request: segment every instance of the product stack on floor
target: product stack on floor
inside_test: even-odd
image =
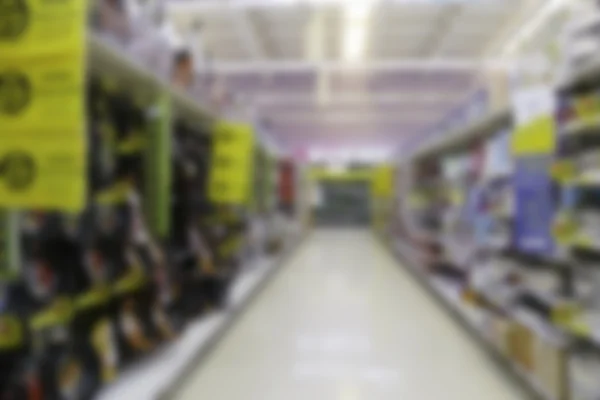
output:
[[[81,144],[79,164],[62,166],[81,173],[81,195],[64,192],[64,204],[50,180],[47,186],[55,189],[53,196],[39,196],[26,203],[29,178],[36,168],[29,163],[16,165],[20,172],[9,176],[17,194],[10,201],[11,208],[2,214],[2,272],[0,286],[0,399],[41,400],[90,399],[111,383],[126,388],[130,377],[152,358],[157,365],[169,358],[171,368],[181,373],[197,353],[224,328],[233,315],[219,310],[240,309],[288,251],[289,238],[298,238],[294,209],[295,199],[288,196],[279,203],[277,181],[263,189],[268,193],[251,193],[254,154],[264,146],[256,138],[251,122],[221,122],[181,89],[168,84],[160,63],[149,63],[153,70],[139,64],[116,47],[109,36],[91,32],[89,38],[76,43],[85,47],[89,73],[85,75],[84,64],[61,63],[56,69],[81,67],[82,80],[70,82],[67,93],[75,109],[81,108],[83,117],[73,123],[85,126],[76,142]],[[270,249],[269,260],[249,250],[251,220],[263,218],[252,206],[252,196],[273,196],[273,205],[262,212],[271,217],[287,215],[277,233],[277,246],[264,240],[252,245]],[[155,390],[166,390],[177,374],[164,374]],[[269,153],[271,175],[278,175],[278,156]],[[20,129],[19,110],[15,109],[14,130]],[[60,155],[54,155],[52,168],[60,168]],[[40,179],[46,179],[46,170],[40,170]],[[290,165],[280,173],[290,174]]]

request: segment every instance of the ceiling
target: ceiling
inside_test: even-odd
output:
[[[180,35],[191,38],[192,45],[201,45],[211,60],[209,67],[200,64],[199,73],[219,76],[227,89],[242,97],[262,118],[267,129],[281,145],[291,147],[353,145],[397,145],[403,138],[425,131],[462,103],[481,86],[481,71],[497,67],[493,60],[498,58],[519,27],[545,0],[411,0],[311,0],[168,0],[170,18]],[[199,22],[202,26],[199,39],[192,27]]]

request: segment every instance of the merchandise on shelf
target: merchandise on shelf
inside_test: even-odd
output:
[[[464,140],[460,146],[440,148],[432,154],[412,160],[410,169],[403,165],[402,169],[416,171],[410,176],[405,176],[411,196],[404,200],[396,218],[400,219],[401,233],[394,238],[413,245],[409,255],[408,246],[396,246],[405,258],[429,267],[421,272],[434,288],[453,287],[459,292],[457,309],[471,309],[463,317],[471,321],[471,312],[480,314],[485,322],[476,324],[478,332],[532,388],[547,398],[563,399],[570,387],[568,361],[571,355],[567,350],[567,334],[556,322],[573,311],[574,303],[564,276],[570,268],[568,264],[550,254],[539,254],[523,251],[516,240],[519,202],[516,183],[520,171],[510,147],[511,130],[508,122],[503,127],[480,124],[469,129],[480,129],[479,134],[469,133],[470,140]],[[578,278],[572,280],[571,285],[582,293],[590,293],[589,280]],[[557,190],[553,188],[551,204],[556,204]]]
[[[214,160],[211,125],[206,121],[194,124],[175,116],[172,124],[158,121],[151,102],[141,103],[108,81],[95,78],[89,79],[87,199],[84,209],[75,214],[48,210],[23,210],[18,214],[21,263],[16,277],[3,276],[0,293],[0,354],[2,368],[0,397],[30,399],[89,399],[104,385],[116,379],[122,370],[167,341],[174,340],[189,321],[213,309],[225,307],[229,285],[239,271],[245,244],[247,210],[245,204],[218,204],[211,200],[209,193],[209,176]],[[160,190],[170,191],[169,202],[157,201],[155,194],[162,198]],[[164,135],[171,135],[171,146],[161,147]],[[158,171],[156,163],[166,157],[165,171]]]

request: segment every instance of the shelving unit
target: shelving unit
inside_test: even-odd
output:
[[[171,103],[174,115],[189,122],[206,124],[216,121],[216,117],[206,110],[187,94],[160,79],[157,75],[135,62],[121,50],[112,45],[100,35],[91,33],[88,37],[88,67],[91,74],[100,74],[118,83],[120,88],[132,91],[142,98],[154,98],[165,96]]]
[[[281,245],[268,259],[245,256],[247,205],[241,195],[239,201],[215,197],[230,183],[222,174],[210,174],[216,168],[233,164],[229,158],[239,154],[215,154],[224,127],[236,131],[227,135],[237,141],[242,125],[224,123],[187,94],[169,84],[99,34],[90,31],[86,41],[86,75],[81,92],[85,123],[86,197],[83,210],[67,214],[63,211],[28,209],[6,214],[2,222],[3,259],[0,323],[10,333],[21,332],[18,341],[0,350],[3,379],[0,395],[21,398],[28,374],[48,397],[65,390],[62,378],[68,374],[79,398],[93,398],[101,390],[100,398],[152,398],[161,396],[215,342],[296,245],[301,234],[290,229],[281,230]],[[252,127],[243,125],[245,140],[254,142]],[[237,152],[244,152],[246,147],[237,146]],[[5,274],[4,266],[15,270]],[[250,176],[251,165],[243,170]],[[30,334],[37,340],[28,341]]]
[[[568,92],[576,88],[594,83],[600,78],[600,57],[589,62],[582,68],[581,68],[570,76],[558,83],[557,90],[560,93]]]
[[[410,256],[410,249],[400,244],[390,249],[392,253],[409,271],[419,283],[453,318],[459,324],[466,330],[477,344],[490,356],[492,360],[530,395],[539,400],[558,400],[560,399],[547,392],[540,383],[520,366],[511,362],[493,340],[483,334],[483,327],[490,319],[490,315],[476,306],[466,304],[462,299],[462,292],[460,287],[441,279],[432,278],[421,270],[417,261]]]
[[[474,250],[473,255],[459,260],[447,256],[454,234],[444,232],[444,219],[440,213],[437,222],[423,234],[418,222],[420,217],[411,222],[411,215],[429,215],[428,207],[460,210],[469,205],[470,201],[465,192],[458,195],[458,202],[444,199],[457,190],[464,190],[457,181],[447,181],[441,175],[441,167],[435,167],[443,158],[465,154],[472,147],[474,154],[482,154],[482,143],[489,142],[499,131],[511,129],[511,113],[508,108],[488,114],[465,128],[457,130],[419,150],[411,158],[399,162],[399,170],[409,171],[402,186],[404,191],[418,189],[413,195],[406,196],[399,206],[405,210],[403,215],[396,216],[395,226],[385,240],[399,259],[419,280],[498,362],[539,399],[571,400],[570,393],[579,392],[569,387],[575,380],[571,378],[572,365],[577,356],[573,346],[583,338],[581,328],[568,327],[554,322],[555,314],[565,306],[565,299],[553,291],[563,284],[564,259],[553,257],[525,258],[511,249],[511,239],[506,240],[494,234],[483,242],[460,245],[460,253],[464,255]],[[512,221],[515,206],[504,204],[498,208],[486,209],[488,233],[493,221]],[[512,169],[506,173],[482,174],[476,184],[485,194],[489,185],[497,180],[510,182],[510,176],[515,173]],[[501,342],[512,340],[513,328],[531,347],[499,348]],[[594,120],[584,124],[571,124],[566,132],[572,135],[587,134],[594,125]],[[497,256],[511,260],[511,266],[495,264]],[[575,286],[582,292],[587,282],[578,282]],[[554,369],[550,373],[544,365],[550,364],[553,359]],[[427,195],[427,187],[434,187],[438,190]],[[430,175],[416,175],[420,168]],[[543,346],[544,353],[538,353],[535,346]],[[475,236],[479,239],[485,234],[480,232]],[[484,166],[480,163],[477,171],[483,170]],[[503,333],[499,326],[509,330]],[[560,388],[552,382],[561,382]]]
[[[449,153],[455,151],[476,139],[483,139],[492,134],[499,128],[509,125],[512,117],[509,107],[489,112],[482,118],[474,121],[466,127],[459,128],[423,146],[408,158],[411,163],[443,151]]]
[[[283,251],[278,256],[256,260],[234,282],[228,299],[229,307],[225,310],[213,313],[190,324],[180,338],[138,365],[133,366],[123,378],[103,389],[97,396],[97,400],[125,400],[135,398],[167,400],[171,398],[194,370],[219,342],[233,324],[249,306],[290,257],[299,247],[304,235],[302,232],[296,231],[286,239]]]

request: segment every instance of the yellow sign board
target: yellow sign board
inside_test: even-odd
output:
[[[250,199],[250,186],[254,156],[254,140],[253,129],[251,125],[225,122],[219,122],[214,129],[215,138],[209,182],[209,196],[212,201],[222,204],[244,204]]]
[[[595,93],[595,94],[578,97],[573,100],[575,112],[579,120],[592,123],[600,116],[600,101]]]
[[[32,55],[68,53],[74,50],[80,51],[84,48],[86,27],[86,8],[87,2],[83,0],[0,0],[0,54],[12,56],[19,55]]]
[[[553,154],[556,145],[555,134],[555,124],[552,115],[546,115],[534,119],[527,123],[521,125],[516,128],[512,136],[511,145],[513,154],[518,155],[547,154]]]
[[[14,137],[3,137],[0,141],[0,204],[4,207],[37,208],[77,211],[83,208],[85,204],[85,149],[82,141],[74,141],[69,138],[75,136],[66,134],[63,138],[58,134],[43,139],[37,134],[21,135]]]
[[[41,58],[0,60],[0,124],[3,128],[0,135],[10,132],[36,128],[43,138],[42,131],[55,128],[64,128],[66,133],[75,133],[78,137],[82,135],[85,119],[83,95],[84,95],[84,70],[79,56],[66,57],[60,56]]]
[[[317,181],[323,180],[346,181],[361,181],[359,180],[369,181],[373,179],[373,170],[370,168],[368,168],[357,170],[334,171],[326,168],[318,167],[314,167],[310,169],[309,174],[310,179]]]
[[[85,207],[86,181],[85,144],[86,140],[85,101],[85,58],[87,13],[85,0],[0,0],[0,207],[48,209],[76,212]]]
[[[376,168],[374,172],[373,179],[373,193],[375,197],[384,198],[391,198],[393,195],[394,170],[392,166],[386,165],[381,165]]]

